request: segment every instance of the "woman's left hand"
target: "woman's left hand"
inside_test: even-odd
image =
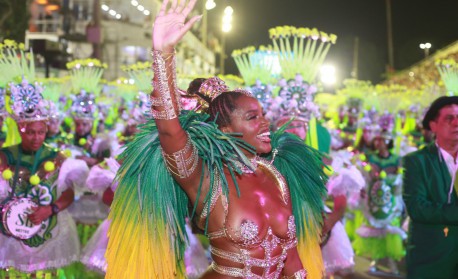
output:
[[[185,23],[185,21],[189,14],[192,10],[197,0],[190,0],[189,2],[185,0],[181,0],[179,4],[177,0],[172,0],[169,8],[167,7],[170,0],[164,0],[160,10],[154,21],[153,32],[153,49],[166,52],[172,52],[174,47],[191,28],[194,24],[196,22],[201,19],[201,16],[195,16]]]

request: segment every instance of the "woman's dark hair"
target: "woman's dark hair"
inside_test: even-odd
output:
[[[197,78],[193,80],[192,80],[189,85],[187,90],[187,94],[193,96],[191,95],[196,95],[200,97],[202,99],[209,103],[211,102],[210,98],[207,97],[200,93],[199,90],[202,84],[206,79],[204,78]]]
[[[231,124],[230,116],[232,112],[236,109],[236,100],[242,96],[246,96],[244,93],[232,91],[223,93],[216,97],[213,101],[208,97],[204,95],[198,91],[201,85],[206,79],[202,78],[197,78],[190,82],[187,92],[190,95],[197,95],[202,99],[209,104],[207,111],[210,116],[210,120],[215,122],[219,127],[226,127]]]

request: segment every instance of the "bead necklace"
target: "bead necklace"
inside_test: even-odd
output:
[[[252,168],[239,161],[235,161],[235,166],[243,172],[241,173],[248,174],[253,174],[256,170],[258,166],[258,164],[259,156],[257,155],[250,159],[250,163],[252,167]]]

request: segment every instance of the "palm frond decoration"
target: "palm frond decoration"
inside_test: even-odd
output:
[[[139,91],[149,94],[153,89],[152,82],[151,82],[153,75],[152,67],[151,66],[151,62],[139,62],[129,66],[124,66],[120,68],[127,73],[131,79],[133,79],[135,85]]]
[[[13,40],[5,39],[0,45],[0,88],[6,88],[9,82],[21,83],[22,77],[31,82],[35,81],[35,68],[33,52],[26,52],[23,43],[18,43]]]
[[[436,66],[440,74],[442,80],[448,92],[446,93],[449,95],[458,95],[458,64],[455,60],[451,59],[442,59],[444,60],[440,60],[436,61]]]
[[[107,66],[105,63],[103,63],[97,59],[79,59],[68,63],[66,65],[70,72],[73,93],[79,93],[83,90],[88,93],[90,93],[97,97],[98,97],[102,89],[101,82],[102,76]]]
[[[273,51],[272,46],[260,46],[258,50],[253,46],[250,46],[245,48],[232,51],[232,56],[241,75],[244,81],[246,86],[251,86],[255,84],[257,80],[264,84],[270,84],[275,83],[274,70],[275,66],[279,66],[277,53]]]
[[[337,36],[333,34],[329,34],[319,31],[315,28],[312,29],[308,28],[289,26],[277,26],[269,30],[269,34],[273,44],[273,48],[278,54],[280,64],[283,78],[288,79],[292,79],[298,74],[302,75],[304,81],[310,84],[315,83],[315,79],[332,44],[336,44]]]

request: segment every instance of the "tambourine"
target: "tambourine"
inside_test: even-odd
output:
[[[31,222],[28,217],[29,214],[33,213],[32,207],[38,207],[38,204],[33,201],[29,198],[14,198],[3,205],[2,212],[2,220],[5,233],[19,239],[23,240],[31,238],[39,232],[42,226],[41,224],[36,225]]]

